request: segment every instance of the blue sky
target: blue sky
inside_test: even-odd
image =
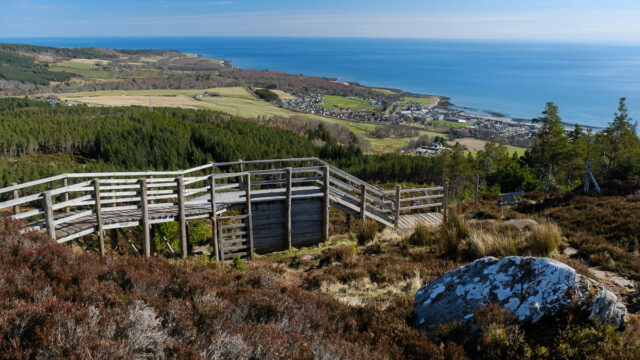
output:
[[[0,37],[79,36],[296,36],[435,38],[575,41],[585,41],[627,43],[640,43],[640,0],[438,0],[324,0],[320,1],[298,0],[190,0],[182,1],[118,0],[104,1],[0,0]]]

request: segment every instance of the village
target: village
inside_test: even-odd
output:
[[[429,106],[416,102],[406,102],[396,101],[384,109],[384,98],[370,100],[371,109],[353,109],[346,107],[328,108],[324,102],[324,95],[317,93],[311,94],[296,94],[294,99],[280,100],[276,103],[281,107],[290,110],[325,116],[339,119],[380,124],[398,125],[407,124],[418,124],[426,126],[435,126],[446,131],[484,140],[502,141],[517,146],[528,145],[540,125],[524,120],[516,120],[506,117],[501,117],[470,113],[462,111],[447,103],[441,104],[437,102]],[[414,152],[426,155],[436,154],[447,149],[441,144],[435,144],[425,148],[414,149]]]

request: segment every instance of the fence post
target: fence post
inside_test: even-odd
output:
[[[549,164],[548,166],[548,170],[546,179],[546,183],[544,200],[546,201],[548,196],[550,185],[552,168],[552,164]]]
[[[330,208],[330,198],[329,200],[330,192],[330,169],[328,165],[323,168],[324,191],[323,200],[323,241],[328,241],[329,237]]]
[[[20,206],[18,205],[14,205],[13,208],[13,212],[14,216],[19,214],[20,212]],[[13,199],[15,200],[19,198],[19,191],[18,189],[14,189],[13,192]],[[13,183],[12,186],[16,186],[18,185],[17,183]]]
[[[366,204],[367,198],[366,185],[362,183],[361,187],[360,212],[360,217],[362,221],[366,220]]]
[[[44,193],[44,206],[46,226],[47,233],[55,242],[56,238],[56,234],[53,213],[53,206],[51,194],[48,191]]]
[[[479,188],[480,176],[478,173],[476,176],[475,193],[475,197],[474,206],[477,211],[478,208],[478,204]]]
[[[178,190],[178,215],[180,235],[181,249],[181,256],[184,260],[188,255],[188,242],[186,224],[185,201],[185,194],[184,176],[180,175],[178,178],[178,184],[177,182]]]
[[[240,172],[244,172],[243,160],[242,159],[238,159]]]
[[[99,241],[100,253],[103,257],[106,254],[103,225],[101,207],[101,201],[100,186],[99,179],[93,179],[94,191],[95,210],[96,220],[96,224]]]
[[[220,258],[218,242],[217,219],[217,214],[215,194],[216,194],[215,173],[215,164],[211,162],[210,198],[212,215],[211,217],[212,227],[212,233],[215,256],[216,261],[222,260]]]
[[[443,207],[443,219],[446,223],[448,212],[448,194],[449,184],[450,183],[446,182],[444,184],[444,188]]]
[[[292,168],[290,167],[285,168],[286,174],[286,184],[285,207],[285,234],[287,245],[288,250],[292,250]]]
[[[396,229],[398,229],[399,225],[401,206],[401,195],[402,187],[399,183],[396,187],[395,204],[395,215],[394,224]]]
[[[246,207],[246,213],[248,216],[247,220],[248,222],[249,246],[249,259],[253,259],[254,254],[253,231],[252,213],[251,194],[251,181],[250,174],[247,174],[245,180],[245,185]]]
[[[69,201],[69,193],[66,191],[65,191],[63,196],[63,200],[65,203]],[[68,179],[65,177],[63,180],[63,187],[68,187]],[[65,213],[69,214],[70,212],[70,207],[66,206],[65,207]]]
[[[151,256],[151,249],[150,228],[149,219],[148,204],[147,189],[148,187],[146,178],[142,178],[140,181],[140,196],[141,212],[142,216],[141,223],[143,230],[144,240],[143,247],[144,253],[147,258]]]

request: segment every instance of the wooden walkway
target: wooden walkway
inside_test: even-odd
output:
[[[326,240],[329,235],[329,208],[333,207],[361,219],[370,219],[403,232],[411,231],[419,223],[435,227],[443,222],[443,214],[433,210],[446,209],[447,186],[425,188],[384,190],[363,181],[316,158],[304,158],[214,163],[183,171],[79,174],[66,174],[0,189],[0,198],[10,196],[10,200],[0,202],[0,208],[12,208],[13,218],[29,220],[27,229],[44,230],[54,239],[62,243],[93,234],[99,234],[101,250],[104,254],[104,230],[141,226],[144,231],[144,254],[150,257],[151,245],[149,229],[154,224],[176,221],[180,224],[181,251],[183,257],[187,255],[187,221],[195,219],[211,219],[214,225],[212,237],[217,256],[233,249],[252,257],[254,248],[268,249],[279,244],[307,244]],[[257,237],[264,243],[254,245],[254,220],[261,234]],[[216,224],[223,220],[228,222],[221,226],[223,232],[217,233]],[[254,219],[253,214],[254,208],[263,211]],[[230,226],[228,221],[242,221]],[[294,233],[299,239],[292,239]]]

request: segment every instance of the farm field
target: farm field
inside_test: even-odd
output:
[[[347,98],[347,97],[331,95],[323,95],[324,102],[322,106],[327,109],[335,109],[342,108],[354,110],[373,110],[374,106],[369,103],[368,101],[364,100]]]
[[[475,155],[479,150],[483,150],[487,141],[473,138],[460,138],[462,139],[457,139],[446,142],[450,145],[454,145],[458,143],[462,146],[466,147],[471,153]],[[520,147],[508,146],[508,151],[511,155],[514,153],[518,154],[518,156],[522,156],[527,149]]]
[[[427,107],[433,104],[435,99],[432,97],[416,97],[406,96],[403,101],[399,102],[402,104],[415,103],[423,104],[422,105]]]
[[[100,67],[94,64],[85,62],[69,61],[64,61],[64,62],[48,68],[49,71],[58,72],[64,72],[73,73],[84,77],[99,78],[107,78],[112,77],[112,73],[106,70],[101,70]]]

